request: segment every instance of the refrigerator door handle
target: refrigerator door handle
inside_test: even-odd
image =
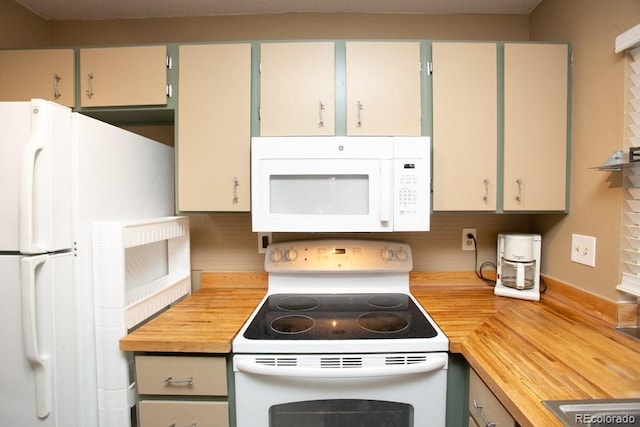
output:
[[[20,208],[20,249],[21,253],[32,254],[47,252],[45,250],[37,247],[34,237],[34,203],[35,183],[34,179],[36,164],[36,160],[38,153],[44,149],[44,145],[39,142],[38,134],[34,132],[31,139],[25,148],[22,160],[21,177]]]
[[[49,415],[51,408],[50,379],[50,369],[48,357],[40,354],[38,344],[38,335],[35,290],[36,284],[36,269],[41,265],[45,263],[48,257],[46,254],[32,257],[25,257],[21,259],[22,303],[22,326],[25,354],[27,359],[30,363],[34,370],[35,375],[36,397],[36,412],[38,417],[42,419]]]

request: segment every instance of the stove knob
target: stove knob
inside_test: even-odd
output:
[[[275,250],[270,253],[269,257],[271,261],[272,262],[277,263],[281,261],[282,259],[282,254],[280,251],[276,250]]]
[[[386,261],[390,261],[393,260],[393,252],[391,249],[385,248],[381,253],[382,258]]]
[[[295,261],[297,257],[297,253],[294,249],[291,249],[284,251],[284,260],[287,261]]]
[[[403,262],[407,261],[408,257],[408,253],[402,249],[399,249],[397,253],[396,252],[396,257],[398,260],[399,261]]]

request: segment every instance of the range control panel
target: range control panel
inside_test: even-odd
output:
[[[265,255],[265,268],[266,272],[288,273],[302,273],[343,272],[347,273],[394,272],[410,272],[413,265],[410,245],[399,242],[372,240],[340,239],[319,239],[317,240],[293,241],[288,242],[274,243],[268,246]]]

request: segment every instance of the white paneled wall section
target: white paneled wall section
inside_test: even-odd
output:
[[[624,185],[626,189],[626,204],[624,208],[628,219],[624,222],[626,230],[623,245],[625,255],[623,259],[624,266],[621,282],[616,289],[635,297],[640,297],[640,166],[624,168]],[[629,50],[629,62],[628,77],[626,85],[626,99],[627,105],[625,109],[626,113],[625,122],[626,126],[625,133],[625,151],[633,147],[640,147],[640,46]]]

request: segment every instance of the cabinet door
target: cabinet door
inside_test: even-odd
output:
[[[49,49],[45,50],[12,50],[0,51],[0,101],[26,101],[33,98],[40,98],[52,101],[70,107],[75,107],[75,84],[74,53],[73,49]]]
[[[167,54],[165,46],[137,46],[135,47],[107,48],[92,48],[80,49],[80,67],[81,107],[110,106],[153,105],[165,105],[167,101]]]
[[[432,43],[433,77],[433,210],[446,211],[491,211],[496,210],[497,169],[497,48],[495,43]]]
[[[266,43],[261,45],[260,80],[260,135],[265,136],[285,136],[294,135],[298,136],[331,135],[335,134],[335,78],[335,50],[333,42],[311,42],[307,43]]]
[[[347,42],[346,47],[346,115],[348,135],[374,135],[419,136],[421,132],[421,87],[420,44],[416,42]]]
[[[504,57],[504,211],[562,211],[566,210],[567,126],[568,71],[568,46],[553,44],[505,44]]]
[[[250,211],[250,134],[251,90],[251,44],[218,44],[214,45],[184,45],[179,48],[180,59],[177,146],[178,168],[178,210],[183,211]]]
[[[176,426],[177,427],[187,426],[210,427],[229,427],[228,402],[200,401],[176,401],[154,400],[143,400],[139,402],[140,422],[140,427]]]
[[[504,408],[500,402],[473,369],[471,369],[469,380],[469,408],[470,418],[474,418],[477,424],[489,426],[490,425],[505,427],[515,427],[516,423],[508,411]]]

